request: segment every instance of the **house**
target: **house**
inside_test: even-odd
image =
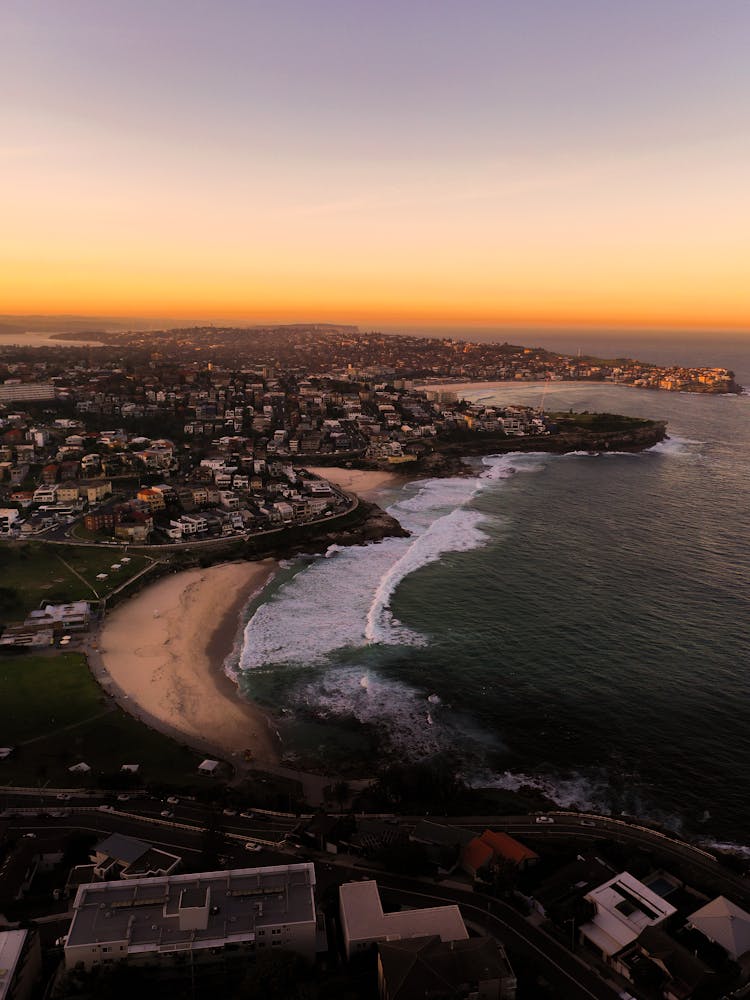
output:
[[[462,848],[460,863],[462,870],[475,879],[478,873],[484,869],[489,868],[494,858],[493,848],[479,837],[475,837]]]
[[[513,1000],[516,996],[516,977],[501,945],[492,938],[482,936],[443,943],[437,935],[395,941],[383,942],[378,945],[378,983],[380,1000],[416,1000],[429,997],[457,1000]]]
[[[734,961],[738,961],[750,952],[750,914],[724,896],[719,896],[696,911],[687,918],[687,925],[700,932],[709,940],[721,946]]]
[[[492,848],[496,863],[509,864],[519,869],[523,869],[537,862],[540,858],[535,852],[504,832],[485,830],[480,839]]]
[[[643,931],[633,946],[620,954],[614,966],[615,970],[638,986],[660,995],[666,1000],[688,1000],[695,995],[717,995],[713,991],[709,994],[705,990],[718,981],[715,972],[695,954],[658,927],[650,926]]]
[[[469,936],[457,905],[442,906],[384,913],[375,881],[367,880],[356,882],[344,883],[339,888],[339,911],[346,955],[349,959],[354,954],[367,950],[378,942],[430,936],[436,936],[443,942],[466,940]]]
[[[218,772],[220,768],[220,762],[212,759],[205,759],[198,767],[198,772],[203,775],[210,776],[215,776]]]
[[[113,834],[96,844],[91,855],[94,877],[98,880],[128,879],[171,875],[180,865],[182,860],[180,856],[158,849],[147,843],[131,837],[119,834]]]
[[[623,872],[609,880],[583,897],[593,906],[594,913],[591,919],[579,928],[581,939],[605,961],[612,964],[623,949],[634,942],[647,927],[660,925],[676,912],[676,908],[655,892],[627,872]]]

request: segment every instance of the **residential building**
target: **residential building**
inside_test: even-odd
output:
[[[612,962],[620,951],[634,942],[647,927],[660,925],[676,912],[676,908],[647,886],[628,873],[623,872],[583,896],[595,908],[593,917],[579,928],[580,937],[607,962]]]
[[[32,930],[0,930],[0,1000],[28,1000],[41,973],[41,951],[38,935]]]
[[[378,980],[380,1000],[413,1000],[430,997],[464,1000],[516,1000],[516,978],[504,951],[497,941],[488,937],[474,937],[463,940],[442,942],[437,935],[404,940],[384,942],[378,945]]]
[[[452,905],[384,913],[376,882],[370,880],[356,882],[344,883],[339,888],[339,911],[346,955],[348,959],[354,954],[367,950],[378,942],[434,936],[445,942],[466,940],[468,936],[458,905]]]
[[[81,963],[85,969],[121,960],[145,963],[168,963],[189,956],[191,961],[211,961],[217,951],[245,949],[248,953],[265,948],[282,948],[296,952],[312,962],[321,936],[314,897],[315,873],[312,862],[260,868],[104,882],[79,886],[73,907],[73,915],[65,947],[65,967],[70,969]]]
[[[113,834],[95,845],[91,855],[93,874],[97,880],[110,881],[116,878],[127,879],[172,875],[181,864],[180,856],[158,849],[143,841],[120,834]]]
[[[690,915],[687,920],[688,925],[701,933],[709,940],[721,946],[734,961],[739,961],[750,952],[750,914],[724,896],[719,896]]]

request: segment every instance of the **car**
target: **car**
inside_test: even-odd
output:
[[[254,852],[258,852],[262,850],[262,845],[256,843],[252,841],[247,841],[244,845],[245,850]]]
[[[114,806],[104,804],[97,807],[98,811],[105,812],[114,812]]]
[[[540,824],[553,824],[554,820],[550,817],[546,816],[536,816],[535,819],[535,823]]]
[[[595,827],[596,824],[593,821],[585,819],[580,820],[580,825],[586,827]]]
[[[250,820],[255,819],[255,818],[254,814],[250,811],[245,811],[240,813],[240,817],[246,819]]]
[[[225,808],[223,811],[223,815],[228,817],[232,817],[237,815],[237,814],[236,810],[229,808]]]
[[[172,818],[174,817],[174,813],[172,811],[168,810],[162,810],[159,815],[163,818]]]
[[[175,805],[179,804],[179,800],[177,797],[171,796],[166,799],[167,804],[171,805]]]
[[[56,799],[62,801],[67,801],[71,799],[71,795],[67,793],[61,793],[63,792],[56,794]]]
[[[36,833],[32,832],[28,832],[23,834],[23,837],[26,838],[35,839],[36,837]]]
[[[130,795],[125,793],[122,793],[117,795],[117,801],[121,802],[125,802],[129,801],[131,797]]]

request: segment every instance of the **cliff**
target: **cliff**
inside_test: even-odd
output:
[[[544,452],[560,454],[576,451],[595,453],[608,451],[639,452],[652,447],[667,437],[667,426],[665,422],[632,418],[608,414],[569,414],[554,415],[553,433],[543,435],[515,437],[502,434],[463,433],[452,438],[432,441],[430,451],[408,466],[408,470],[418,475],[445,476],[474,475],[474,471],[463,461],[464,457],[522,452]]]

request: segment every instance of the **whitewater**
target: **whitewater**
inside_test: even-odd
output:
[[[332,547],[324,556],[299,559],[286,566],[248,614],[238,673],[241,688],[277,714],[288,758],[315,766],[372,767],[372,760],[415,759],[448,752],[469,784],[540,794],[562,805],[651,816],[677,829],[685,822],[727,840],[743,840],[750,813],[742,788],[750,757],[746,705],[750,704],[750,676],[745,668],[750,612],[750,483],[750,412],[747,397],[728,399],[573,385],[544,387],[510,385],[472,390],[486,398],[535,404],[544,390],[548,405],[668,419],[671,439],[643,454],[584,455],[514,454],[475,460],[472,476],[418,481],[383,492],[380,502],[411,534],[363,547]]]

